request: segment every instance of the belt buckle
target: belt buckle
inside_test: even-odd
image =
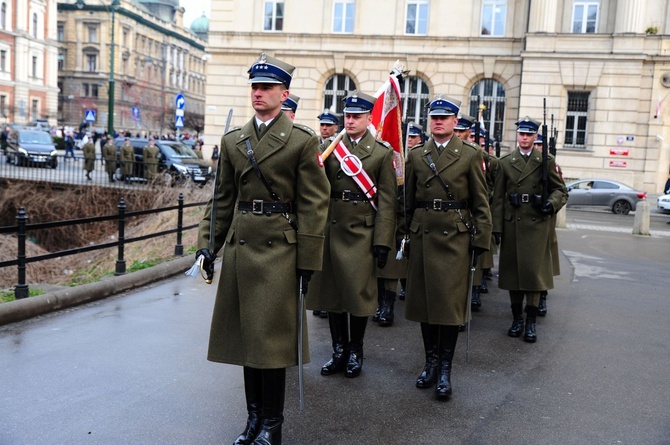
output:
[[[438,199],[433,199],[433,210],[437,210],[441,211],[442,209],[442,199]]]
[[[529,203],[530,201],[530,195],[528,194],[521,194],[521,202],[524,203]]]
[[[341,199],[343,201],[348,201],[352,198],[350,198],[351,191],[349,190],[345,190],[342,192]]]
[[[253,200],[252,203],[252,213],[255,214],[263,214],[263,204],[264,204],[263,200]]]

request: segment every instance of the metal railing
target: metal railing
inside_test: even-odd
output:
[[[6,155],[0,156],[0,178],[67,184],[88,185],[127,189],[132,188],[140,189],[148,186],[159,187],[169,186],[182,187],[196,185],[190,175],[180,175],[165,169],[164,165],[159,165],[159,171],[153,179],[147,179],[145,172],[145,165],[141,162],[132,162],[132,174],[125,177],[121,168],[121,164],[118,160],[111,180],[107,172],[105,162],[98,153],[89,176],[84,168],[84,158],[81,152],[75,155],[66,157],[60,154],[54,157],[56,162],[54,167],[51,159],[47,159],[43,162],[29,162],[18,165],[18,162],[8,162]],[[205,183],[199,182],[197,186],[201,186]],[[210,185],[213,181],[206,181]]]
[[[0,227],[0,234],[11,234],[16,233],[18,241],[17,258],[13,260],[0,262],[0,268],[6,267],[17,266],[18,276],[18,282],[15,288],[15,299],[27,298],[29,294],[29,287],[26,282],[26,264],[87,252],[114,247],[118,247],[118,252],[115,270],[115,275],[122,275],[126,273],[126,265],[124,257],[124,249],[126,244],[175,233],[177,234],[174,256],[183,256],[182,235],[184,231],[196,228],[198,224],[183,226],[183,212],[184,208],[206,205],[206,202],[184,204],[184,196],[180,192],[177,205],[163,208],[126,212],[126,201],[122,198],[118,201],[118,214],[51,222],[31,224],[27,224],[28,215],[23,206],[19,208],[16,218],[17,224],[13,226]],[[118,237],[116,241],[84,246],[30,257],[26,257],[26,235],[31,231],[76,225],[118,220]],[[176,210],[178,213],[177,228],[130,238],[125,238],[125,226],[127,218]]]

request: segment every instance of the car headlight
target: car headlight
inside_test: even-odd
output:
[[[25,156],[28,156],[28,151],[23,148],[19,147],[18,150],[19,153]]]
[[[50,152],[50,156],[57,156],[57,151],[55,148],[54,150]]]
[[[178,164],[173,164],[173,166],[178,172],[182,174],[186,174],[188,173],[188,169],[186,166]]]
[[[210,165],[208,168],[208,174],[211,174],[212,172],[212,168]]]

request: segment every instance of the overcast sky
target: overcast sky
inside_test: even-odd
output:
[[[193,20],[194,20],[202,15],[203,11],[208,18],[211,17],[210,10],[211,4],[211,0],[180,0],[180,4],[185,8],[184,19],[184,23],[185,27],[189,28]]]

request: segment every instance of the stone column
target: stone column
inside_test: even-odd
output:
[[[534,33],[539,32],[552,33],[556,32],[557,0],[533,0],[530,4],[530,16],[528,33]]]
[[[646,10],[646,2],[642,0],[618,0],[616,14],[615,33],[644,33],[645,28],[644,21]]]

